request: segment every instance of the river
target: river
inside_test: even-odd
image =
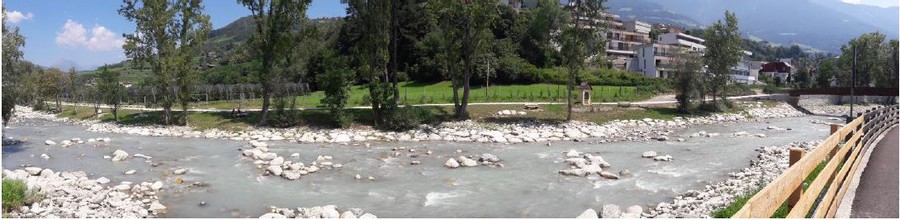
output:
[[[444,142],[408,142],[372,143],[369,148],[362,145],[320,144],[303,144],[269,141],[269,148],[290,161],[299,159],[286,157],[296,152],[300,154],[299,161],[309,164],[320,155],[329,155],[344,166],[339,169],[325,169],[294,181],[272,176],[263,177],[250,160],[244,159],[239,150],[248,148],[246,141],[156,137],[90,132],[78,125],[34,119],[22,119],[5,129],[3,136],[26,140],[23,144],[3,146],[2,165],[4,169],[15,169],[24,164],[61,171],[85,171],[93,178],[106,177],[117,183],[121,181],[164,181],[166,185],[160,201],[169,208],[168,217],[256,217],[266,212],[268,206],[289,207],[307,207],[333,204],[345,208],[361,208],[380,217],[575,217],[587,208],[598,209],[608,203],[624,207],[635,205],[650,205],[670,201],[678,194],[690,189],[698,189],[709,183],[726,179],[727,174],[748,166],[758,147],[824,139],[828,134],[829,126],[810,122],[829,118],[811,116],[786,118],[770,119],[764,122],[749,122],[698,126],[677,130],[669,142],[621,142],[609,143],[571,142],[507,144],[450,143]],[[618,180],[562,176],[556,171],[567,168],[563,153],[571,149],[602,156],[613,166],[605,170],[617,173],[624,168],[633,174]],[[503,160],[504,168],[480,167],[449,169],[442,165],[449,157],[492,153]],[[108,137],[113,140],[109,143],[83,143],[64,148],[59,145],[45,145],[43,140],[86,139]],[[141,158],[131,158],[123,162],[113,162],[102,157],[119,149],[133,155],[139,153],[153,157],[150,161],[161,164],[155,167]],[[640,157],[642,152],[652,150],[675,158],[670,162],[658,162]],[[388,157],[393,147],[405,147],[418,150],[419,158],[411,158],[407,150],[398,158]],[[176,184],[171,170],[190,167],[190,172],[182,177],[184,184]],[[697,131],[718,132],[718,137],[688,138]],[[769,125],[792,129],[786,131],[768,130]],[[742,131],[750,132],[748,136],[736,137],[731,134]],[[135,175],[123,175],[124,170],[138,170]],[[420,160],[422,165],[408,165],[411,160]],[[48,154],[52,159],[40,159],[42,153]],[[434,155],[423,155],[426,150],[434,151]],[[355,180],[356,173],[364,176],[362,180]],[[676,138],[685,138],[686,142],[676,142]],[[375,177],[374,181],[366,180],[367,175]],[[201,186],[192,186],[193,182],[202,182]],[[766,134],[764,139],[753,134]]]

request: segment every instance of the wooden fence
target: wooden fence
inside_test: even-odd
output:
[[[832,125],[831,134],[814,149],[804,155],[802,151],[791,150],[791,166],[782,174],[748,200],[742,208],[731,217],[735,218],[769,218],[787,201],[790,210],[787,218],[799,218],[810,217],[821,218],[825,217],[830,218],[834,216],[860,163],[862,156],[867,148],[874,143],[874,139],[898,122],[898,105],[876,109],[872,109],[859,114],[857,118],[844,126]],[[807,189],[803,191],[803,182],[818,165],[823,162],[827,164],[809,185]]]

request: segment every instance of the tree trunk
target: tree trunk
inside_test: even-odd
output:
[[[457,118],[460,117],[461,110],[461,106],[459,100],[459,96],[458,92],[459,88],[459,79],[458,75],[455,75],[451,74],[451,82],[453,89],[453,95],[452,97],[454,105],[454,114]]]
[[[466,15],[465,22],[464,34],[463,51],[464,65],[463,86],[463,94],[460,107],[457,116],[458,118],[463,119],[468,118],[467,109],[469,94],[470,86],[469,82],[471,75],[472,64],[471,59],[473,51],[473,45],[474,38],[471,34],[471,20],[470,15]]]
[[[379,97],[380,92],[378,86],[379,80],[374,71],[371,71],[369,79],[369,87],[372,112],[373,112],[373,122],[374,126],[378,126],[381,119],[381,113]],[[374,68],[371,69],[374,70]]]
[[[183,125],[185,126],[189,126],[188,121],[188,117],[189,113],[188,109],[188,105],[185,101],[181,106],[182,106],[182,115]]]
[[[397,74],[398,68],[397,45],[398,47],[397,39],[399,36],[399,17],[398,6],[399,8],[398,0],[392,0],[391,6],[392,10],[391,17],[390,45],[390,62],[391,64],[389,74],[392,80],[392,87],[393,97],[392,108],[397,106],[399,101],[399,94]]]
[[[260,125],[266,125],[267,121],[268,112],[270,105],[271,94],[269,91],[270,89],[266,86],[267,87],[263,87],[263,100],[262,107],[260,115],[260,119],[258,123]]]
[[[569,79],[567,83],[567,115],[566,120],[571,122],[572,118],[572,109],[573,105],[572,98],[572,90],[574,89],[575,73],[577,70],[571,65],[570,64],[569,71]]]

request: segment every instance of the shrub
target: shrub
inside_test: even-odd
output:
[[[739,96],[752,95],[756,93],[748,86],[744,84],[731,84],[726,86],[724,93],[724,95],[729,96]]]
[[[764,94],[765,93],[768,94],[778,93],[780,90],[776,85],[768,84],[764,86],[762,90]]]
[[[28,190],[26,185],[24,181],[20,180],[2,179],[2,210],[7,211],[12,210],[24,205],[28,205],[35,202],[39,201],[42,197],[37,191],[33,190]]]
[[[335,125],[341,128],[347,128],[351,126],[354,118],[351,114],[348,114],[345,110],[342,110],[338,111],[332,111],[331,114],[332,120]]]
[[[408,106],[406,107],[401,107],[393,110],[385,111],[381,123],[379,124],[380,128],[388,130],[401,131],[412,129],[417,127],[421,124],[426,124],[434,121],[434,117],[429,110],[421,107]]]
[[[527,84],[539,82],[541,79],[541,74],[537,67],[529,63],[525,60],[516,56],[507,56],[500,58],[498,66],[496,70],[496,79],[493,80],[498,83],[508,83]]]

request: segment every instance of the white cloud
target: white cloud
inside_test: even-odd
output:
[[[843,2],[849,4],[859,4],[876,6],[883,7],[892,7],[900,5],[900,3],[896,0],[840,0]]]
[[[56,41],[57,45],[71,46],[75,46],[84,45],[87,41],[86,32],[87,32],[83,25],[70,19],[65,22],[62,28],[62,32],[57,34]]]
[[[95,25],[91,30],[89,38],[87,31],[82,24],[68,19],[62,28],[62,32],[58,33],[56,39],[56,44],[63,46],[84,46],[90,51],[107,51],[121,48],[124,43],[124,39],[104,26]]]
[[[8,11],[6,15],[7,17],[7,21],[8,21],[13,24],[17,24],[25,20],[30,20],[34,18],[34,14],[30,12],[26,13],[24,13],[17,11]]]
[[[96,51],[106,51],[120,48],[124,43],[124,39],[108,29],[102,26],[96,26],[92,28],[91,34],[92,34],[86,45],[89,50]]]

